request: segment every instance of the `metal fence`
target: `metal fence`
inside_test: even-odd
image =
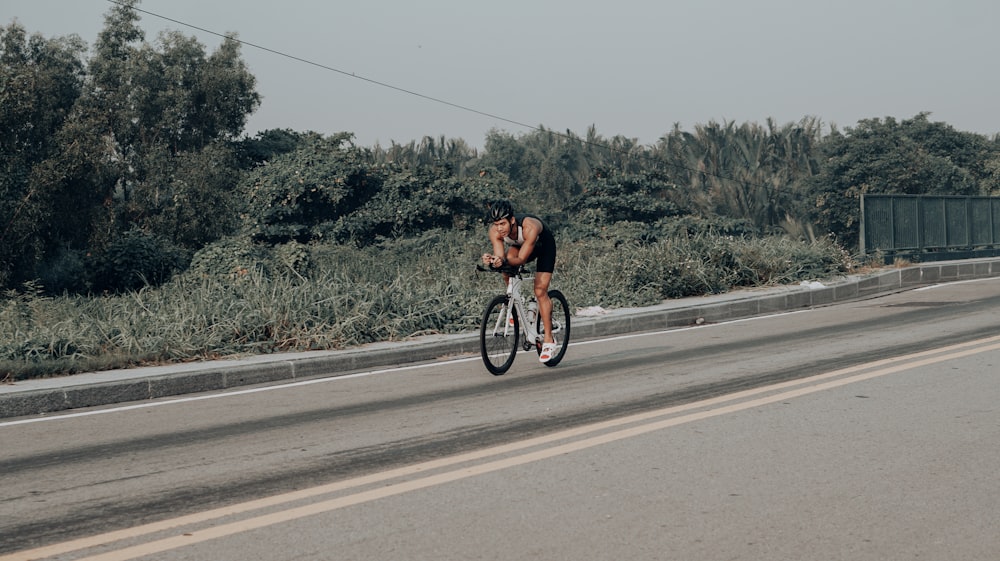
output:
[[[1000,198],[958,196],[900,195],[862,195],[861,203],[860,251],[866,253],[880,250],[890,253],[977,249],[1000,246]]]

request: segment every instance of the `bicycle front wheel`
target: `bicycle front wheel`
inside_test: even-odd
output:
[[[552,303],[552,316],[553,338],[558,346],[557,353],[549,360],[543,363],[550,367],[558,365],[564,357],[569,344],[570,336],[570,310],[566,299],[560,291],[556,290],[550,290],[548,294]],[[537,332],[544,335],[544,328],[540,317],[537,322]],[[540,345],[537,350],[540,355],[541,352]]]
[[[483,315],[480,332],[481,353],[483,361],[488,371],[495,375],[502,375],[511,367],[517,352],[519,337],[519,321],[516,314],[509,306],[509,298],[505,295],[498,295],[490,302]]]

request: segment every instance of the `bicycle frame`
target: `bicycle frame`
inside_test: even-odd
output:
[[[506,292],[491,298],[484,312],[480,326],[480,350],[486,368],[494,375],[502,375],[509,369],[518,352],[518,342],[525,352],[533,348],[542,356],[545,327],[537,316],[528,322],[528,301],[522,293],[524,281],[533,283],[534,277],[531,271],[523,267],[510,266],[499,269],[488,269],[478,264],[477,270],[506,274]],[[558,319],[554,314],[551,321],[552,336],[557,344],[557,351],[542,363],[549,367],[558,365],[565,355],[570,333],[570,317],[569,306],[564,295],[558,290],[549,290],[548,295],[553,304],[553,312],[558,311]]]
[[[536,329],[537,319],[529,322],[525,312],[526,307],[524,298],[521,293],[522,284],[526,280],[533,280],[533,277],[524,278],[520,271],[515,274],[509,274],[507,283],[506,292],[508,299],[506,314],[498,318],[498,325],[494,325],[494,332],[507,334],[512,324],[511,317],[514,312],[518,315],[518,323],[524,336],[523,346],[526,350],[530,348],[532,344],[540,344],[543,338]],[[499,325],[502,321],[503,325]]]

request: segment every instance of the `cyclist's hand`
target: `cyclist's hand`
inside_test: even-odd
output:
[[[485,264],[491,268],[495,269],[501,267],[503,264],[503,259],[504,258],[489,254],[483,254],[482,258]]]

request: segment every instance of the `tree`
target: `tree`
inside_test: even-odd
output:
[[[479,225],[487,202],[496,198],[496,191],[503,189],[506,179],[494,170],[484,170],[471,177],[459,178],[453,174],[450,165],[420,165],[415,167],[405,166],[392,166],[384,170],[384,177],[379,192],[358,208],[338,220],[335,235],[339,240],[350,240],[362,247],[383,238],[393,239],[416,235],[431,229],[465,229]]]
[[[60,136],[61,151],[52,157],[41,185],[59,201],[75,201],[76,212],[88,222],[63,233],[63,243],[98,254],[118,237],[137,229],[193,250],[235,227],[233,196],[238,178],[234,143],[259,101],[252,76],[239,56],[239,43],[228,37],[210,56],[197,40],[172,31],[161,34],[156,47],[145,42],[134,7],[139,0],[125,0],[110,9],[88,65],[90,77]],[[59,169],[71,170],[69,174],[56,174]]]
[[[51,198],[31,180],[35,168],[58,150],[57,134],[81,92],[84,78],[84,66],[82,58],[87,46],[76,36],[58,39],[46,39],[37,34],[28,37],[24,28],[15,22],[5,28],[0,28],[0,287],[30,279],[38,262],[51,244],[51,234],[46,228],[51,222]]]
[[[269,162],[279,156],[293,151],[306,142],[322,138],[320,134],[313,132],[298,132],[287,129],[270,129],[256,133],[255,137],[241,139],[235,143],[235,147],[239,168],[246,170]]]
[[[239,42],[227,37],[215,53],[206,56],[205,48],[195,39],[173,31],[161,34],[158,49],[143,42],[143,33],[136,25],[138,17],[132,8],[138,0],[129,0],[111,9],[96,46],[97,55],[90,62],[94,85],[83,98],[79,114],[81,118],[101,125],[103,149],[98,152],[98,157],[109,163],[109,172],[115,179],[108,187],[113,214],[108,218],[114,222],[113,232],[122,232],[135,227],[149,231],[160,222],[158,215],[184,213],[172,207],[187,197],[176,197],[172,190],[175,175],[190,155],[213,145],[215,154],[224,149],[219,141],[231,143],[241,133],[247,118],[260,101],[254,89],[255,80],[239,57]],[[198,182],[207,189],[233,191],[234,183],[217,185]],[[178,239],[203,240],[205,232],[194,232],[189,235],[172,235]],[[227,156],[215,161],[235,165],[235,160]],[[233,178],[233,174],[215,174],[216,178]],[[205,208],[202,212],[212,212],[216,208]]]
[[[277,157],[272,161],[253,170],[243,179],[241,186],[247,202],[244,226],[256,241],[275,244],[294,241],[304,243],[326,239],[336,230],[338,220],[357,209],[377,193],[381,189],[382,176],[372,171],[370,155],[352,144],[349,132],[333,136],[311,139],[294,151]]]
[[[670,193],[676,189],[675,185],[665,182],[653,173],[622,174],[616,172],[608,176],[593,178],[584,185],[581,193],[574,198],[566,209],[595,223],[604,224],[625,221],[652,223],[660,219],[681,214],[680,210],[670,199]]]
[[[532,154],[521,140],[509,133],[493,129],[486,136],[484,154],[482,158],[482,165],[493,167],[510,178],[513,183],[521,185],[528,183],[529,177],[533,178],[535,169],[541,163],[536,154]]]
[[[252,76],[239,56],[239,43],[229,37],[210,55],[196,40],[171,31],[160,35],[157,46],[146,44],[135,7],[139,0],[122,0],[109,9],[89,60],[82,59],[87,46],[76,37],[47,41],[37,35],[26,41],[23,29],[16,25],[2,30],[2,86],[0,90],[0,222],[0,286],[39,276],[52,277],[40,268],[61,252],[86,252],[98,255],[119,237],[134,230],[193,249],[234,227],[233,195],[239,169],[234,150],[235,141],[259,101]]]
[[[704,215],[719,215],[748,221],[760,231],[788,228],[801,222],[802,212],[797,202],[801,194],[803,181],[814,174],[817,166],[813,159],[813,149],[821,137],[818,119],[806,118],[799,122],[779,126],[771,119],[765,126],[748,122],[738,126],[733,121],[721,124],[714,122],[696,126],[694,134],[682,131],[677,126],[658,143],[655,153],[666,174],[688,190],[681,206],[700,209]]]
[[[863,120],[843,133],[834,130],[819,146],[820,172],[808,182],[808,199],[813,220],[824,229],[834,234],[846,247],[857,247],[860,212],[860,195],[869,193],[969,195],[988,194],[994,181],[991,177],[988,162],[998,154],[996,144],[977,134],[960,132],[945,123],[930,123],[926,113],[921,113],[913,118],[899,122],[892,118]]]
[[[438,139],[428,136],[423,137],[420,143],[413,141],[405,145],[392,142],[389,148],[385,149],[377,144],[372,150],[373,163],[389,166],[396,165],[409,166],[413,168],[424,166],[444,166],[450,169],[455,176],[461,178],[478,167],[479,153],[462,139],[448,139],[442,135]]]
[[[535,132],[516,138],[509,134],[493,130],[487,136],[484,155],[481,160],[482,165],[495,168],[509,177],[511,183],[516,188],[523,207],[547,214],[562,209],[572,197],[580,192],[580,186],[591,177],[593,170],[582,140],[571,132],[559,133],[540,127]]]
[[[243,204],[236,187],[241,177],[232,147],[227,142],[217,141],[200,150],[177,154],[172,160],[171,180],[164,188],[170,195],[170,200],[163,203],[161,212],[150,218],[149,229],[180,247],[196,250],[239,229]]]

